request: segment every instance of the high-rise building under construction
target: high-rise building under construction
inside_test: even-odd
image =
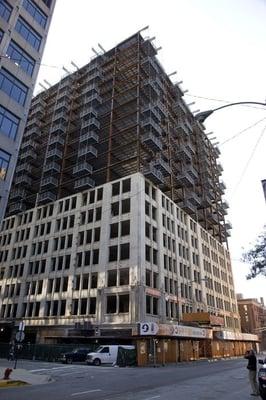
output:
[[[139,172],[149,179],[214,237],[221,242],[226,241],[230,224],[225,222],[227,203],[221,199],[225,188],[220,178],[222,167],[217,161],[219,154],[219,148],[213,145],[204,132],[204,128],[195,118],[183,99],[183,93],[179,84],[173,84],[156,57],[157,51],[151,40],[143,38],[141,34],[137,33],[112,49],[97,56],[87,65],[73,73],[67,75],[57,84],[38,95],[32,101],[9,202],[8,216],[28,209],[119,178]]]

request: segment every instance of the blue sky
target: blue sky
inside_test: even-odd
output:
[[[198,109],[204,110],[222,105],[227,101],[266,101],[266,0],[260,0],[164,0],[134,0],[101,0],[94,2],[87,0],[58,0],[43,59],[43,64],[56,66],[56,68],[42,66],[39,75],[39,83],[46,79],[53,84],[58,81],[63,74],[62,65],[72,71],[71,60],[80,66],[85,65],[93,54],[91,48],[100,43],[105,49],[109,49],[144,26],[149,25],[148,36],[156,36],[156,44],[163,47],[158,56],[167,73],[178,71],[173,77],[173,81],[183,81],[182,87],[189,90],[185,98],[188,103],[195,101],[192,111]],[[242,248],[250,248],[266,221],[266,206],[260,181],[266,178],[266,133],[262,133],[266,125],[266,119],[228,142],[221,144],[228,139],[266,117],[266,108],[262,109],[245,106],[237,106],[217,112],[206,120],[206,132],[213,131],[220,144],[221,156],[220,160],[224,168],[223,179],[227,187],[225,199],[229,201],[230,207],[228,218],[233,226],[232,233],[229,244],[232,256],[236,290],[243,293],[245,297],[264,297],[266,302],[265,277],[246,282],[245,276],[248,272],[248,267],[239,261],[242,253]],[[41,88],[37,84],[36,91]]]

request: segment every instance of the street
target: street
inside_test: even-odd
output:
[[[52,379],[50,383],[41,385],[27,386],[18,388],[0,389],[0,399],[17,400],[61,400],[70,399],[91,400],[96,398],[100,400],[174,400],[178,399],[201,400],[213,399],[226,400],[240,400],[250,399],[250,389],[247,376],[246,361],[241,359],[221,360],[212,362],[204,361],[154,368],[134,368],[98,367],[82,365],[67,365],[52,363],[19,360],[18,367],[27,369],[35,374],[41,374],[50,375]],[[0,366],[8,366],[8,362],[0,359]]]

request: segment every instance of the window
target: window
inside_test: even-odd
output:
[[[91,276],[91,288],[94,289],[92,288],[97,288],[98,282],[98,275],[95,271],[95,273],[92,273]]]
[[[100,232],[101,228],[99,227],[97,228],[95,228],[94,231],[94,242],[99,241],[100,239]]]
[[[118,236],[118,223],[114,223],[110,225],[110,238],[117,238]]]
[[[102,213],[102,209],[103,208],[99,207],[97,208],[96,209],[96,214],[95,221],[97,221],[101,219]]]
[[[12,7],[8,4],[8,2],[4,0],[0,0],[0,16],[7,22],[8,22],[12,11]]]
[[[0,72],[0,89],[4,92],[11,98],[23,106],[24,106],[26,98],[28,92],[28,88],[21,82],[12,75],[9,72],[2,68]]]
[[[122,181],[122,193],[130,192],[131,188],[131,179],[129,178],[130,179],[126,179]]]
[[[109,262],[116,261],[117,261],[118,255],[118,246],[110,246],[109,249]]]
[[[112,203],[111,206],[111,214],[112,216],[116,216],[119,215],[119,202],[114,202],[116,203]]]
[[[0,107],[0,133],[2,133],[8,137],[14,140],[16,139],[16,136],[20,120],[13,114],[8,111],[8,110],[1,106]]]
[[[109,270],[108,273],[107,286],[109,287],[116,286],[117,282],[117,270]]]
[[[41,36],[24,20],[20,17],[19,17],[16,24],[15,28],[18,33],[34,48],[35,48],[38,52],[41,44]]]
[[[116,313],[117,303],[117,299],[116,295],[109,295],[111,296],[107,296],[107,313]]]
[[[5,180],[9,164],[11,156],[6,152],[0,149],[0,180]]]
[[[0,43],[1,43],[4,33],[0,28]]]
[[[30,0],[23,0],[23,6],[34,19],[44,28],[45,28],[47,21],[47,17],[42,11],[35,3]]]
[[[122,214],[127,213],[131,212],[130,211],[130,199],[124,199],[126,200],[122,200]]]
[[[124,285],[128,285],[129,283],[129,269],[127,268],[123,268],[125,269],[120,269],[119,274],[120,275],[119,284],[120,286]]]
[[[7,56],[17,65],[19,65],[24,72],[29,75],[32,76],[33,70],[34,70],[35,62],[33,58],[29,56],[26,52],[13,41],[11,41],[7,50]]]
[[[112,196],[114,196],[119,195],[120,191],[120,182],[115,182],[117,183],[113,183],[112,186]]]
[[[97,201],[101,201],[103,197],[103,188],[99,188],[97,191]]]
[[[121,224],[121,236],[125,236],[130,234],[130,220],[126,220],[128,221],[122,221]]]
[[[93,250],[92,263],[93,265],[98,264],[99,260],[99,249],[95,249]]]
[[[129,311],[129,294],[125,294],[127,295],[119,295],[119,313],[128,313]]]
[[[96,299],[97,298],[94,297],[90,298],[89,310],[89,314],[95,314],[96,312]]]
[[[127,244],[121,244],[120,247],[120,260],[125,260],[130,258],[130,248],[129,243],[125,243]]]

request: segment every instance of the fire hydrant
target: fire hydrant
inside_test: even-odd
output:
[[[14,369],[8,368],[6,368],[4,372],[4,376],[3,379],[6,380],[10,379],[10,375],[13,370]]]

